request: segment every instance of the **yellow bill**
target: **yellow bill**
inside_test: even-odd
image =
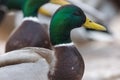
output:
[[[50,3],[62,5],[65,5],[70,4],[70,3],[64,0],[50,0]],[[42,7],[40,7],[38,11],[38,13],[40,13],[46,16],[51,17],[52,15],[50,12]]]
[[[42,7],[40,7],[38,11],[38,13],[45,14],[43,15],[51,17],[51,13],[47,10]]]
[[[70,3],[64,0],[50,0],[50,3],[62,5],[65,5],[70,4]]]
[[[94,22],[87,18],[86,17],[86,22],[82,25],[86,28],[93,29],[97,30],[106,31],[106,28],[105,27]]]

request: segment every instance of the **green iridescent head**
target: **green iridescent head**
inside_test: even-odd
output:
[[[81,9],[73,5],[67,5],[65,6],[64,6],[57,10],[53,17],[51,21],[50,28],[50,35],[51,41],[53,45],[65,43],[67,43],[71,42],[70,35],[70,31],[74,28],[80,27],[80,26],[84,24],[86,20],[86,16],[85,15]]]
[[[98,30],[105,30],[105,29],[104,27],[100,25],[95,23],[87,18],[84,13],[79,7],[72,5],[67,5],[65,6],[64,6],[58,9],[52,18],[50,26],[50,38],[53,45],[61,44],[66,43],[67,43],[71,42],[70,35],[71,30],[75,28],[83,26],[87,28],[90,28]]]
[[[23,9],[24,17],[33,16],[37,16],[37,11],[38,13],[39,7],[40,7],[44,4],[49,2],[49,0],[26,0],[26,2]]]

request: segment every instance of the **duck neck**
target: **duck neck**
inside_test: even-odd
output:
[[[33,17],[37,16],[38,9],[44,4],[50,1],[48,0],[27,0],[25,4],[23,9],[24,17],[26,17],[33,16]]]

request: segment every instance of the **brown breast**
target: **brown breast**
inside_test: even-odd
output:
[[[51,46],[47,30],[45,30],[44,26],[43,26],[40,24],[36,22],[30,21],[24,21],[22,25],[12,34],[12,37],[11,35],[7,42],[6,47],[6,52],[18,49],[25,47],[41,47],[51,49]]]
[[[49,74],[50,80],[81,80],[82,77],[84,72],[84,62],[82,57],[78,51],[74,46],[62,46],[58,47],[55,47],[55,53],[57,61],[55,65],[55,70],[53,74]]]

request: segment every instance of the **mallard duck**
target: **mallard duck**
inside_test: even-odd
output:
[[[45,0],[41,2],[38,0],[27,0],[26,5],[24,7],[23,11],[24,15],[24,19],[22,23],[18,29],[12,34],[7,42],[6,47],[6,51],[9,51],[25,47],[29,46],[33,46],[40,47],[50,48],[50,43],[49,38],[47,34],[47,31],[45,31],[44,27],[40,24],[38,19],[37,18],[37,9],[38,11],[39,7],[48,2],[48,0]]]
[[[49,38],[47,32],[47,30],[45,30],[44,25],[40,24],[40,23],[37,17],[37,12],[39,8],[39,7],[48,2],[49,2],[49,0],[45,0],[40,2],[40,0],[26,0],[26,2],[23,9],[24,17],[24,19],[22,23],[18,29],[11,35],[7,42],[6,47],[6,52],[17,49],[29,46],[43,47],[48,48],[52,47],[50,45],[50,43]],[[41,9],[40,7],[40,11],[44,12],[42,7]],[[50,1],[54,3],[54,0]],[[62,5],[64,2],[61,1]],[[58,4],[60,4],[59,2]]]
[[[58,9],[53,16],[51,21],[50,28],[50,39],[53,46],[53,48],[52,50],[44,48],[33,47],[23,48],[25,49],[16,50],[9,52],[0,56],[0,67],[1,65],[0,73],[4,75],[5,76],[0,76],[0,79],[3,80],[13,80],[13,78],[19,80],[28,80],[26,79],[33,80],[75,80],[81,80],[84,72],[84,62],[82,57],[74,44],[75,42],[74,41],[76,41],[72,35],[71,31],[76,28],[81,27],[82,25],[87,28],[90,28],[98,30],[104,30],[106,29],[102,26],[93,22],[87,18],[82,10],[76,6],[72,5],[67,5]],[[13,69],[16,69],[15,73],[14,71],[13,73]],[[72,41],[70,40],[73,40],[73,43],[69,43]],[[36,63],[37,68],[33,67],[35,66]],[[9,75],[9,76],[6,76],[6,74]],[[12,75],[15,74],[16,74],[16,76]],[[7,78],[10,76],[11,78]],[[25,73],[26,71],[27,73],[27,74]],[[9,65],[11,66],[6,66]],[[1,67],[4,66],[6,67]]]

